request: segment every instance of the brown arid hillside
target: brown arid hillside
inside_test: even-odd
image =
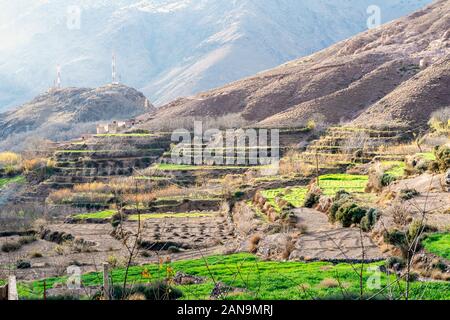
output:
[[[85,88],[74,88],[52,89],[29,102],[13,110],[0,114],[0,148],[7,148],[16,147],[18,143],[30,137],[39,137],[55,141],[73,138],[87,132],[95,131],[95,123],[108,121],[129,119],[145,113],[151,113],[155,111],[154,107],[141,92],[121,84],[110,84],[95,89]]]
[[[156,114],[146,117],[145,127],[151,128],[168,123],[176,119],[192,117],[218,117],[230,114],[237,114],[246,120],[261,126],[279,127],[300,125],[320,114],[323,119],[332,124],[351,121],[364,126],[384,126],[389,125],[414,127],[423,124],[434,110],[450,104],[449,62],[450,52],[450,0],[438,0],[431,5],[411,15],[363,33],[310,56],[287,63],[279,67],[217,89],[206,92],[193,97],[182,98],[160,108]]]

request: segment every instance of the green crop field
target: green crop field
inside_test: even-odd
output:
[[[345,190],[351,193],[363,193],[368,183],[368,176],[343,174],[320,175],[319,182],[320,187],[325,195],[333,196],[340,190]],[[308,190],[307,186],[297,186],[299,187],[271,189],[260,192],[278,212],[281,210],[276,203],[275,198],[279,197],[297,208],[302,207],[304,203]]]
[[[404,176],[404,172],[406,168],[406,166],[405,162],[401,161],[382,161],[382,164],[384,168],[386,168],[388,169],[384,172],[395,177],[400,177]]]
[[[95,213],[78,214],[73,217],[76,219],[84,220],[87,219],[108,219],[110,218],[118,212],[115,210],[104,210],[106,211],[93,212]]]
[[[16,183],[20,184],[25,182],[25,178],[22,176],[15,176],[17,177],[9,178],[0,178],[0,188],[2,188],[7,185],[11,183]]]
[[[436,157],[434,153],[432,152],[426,152],[424,153],[418,153],[414,156],[420,157],[426,160],[433,161],[437,160],[436,159]]]
[[[288,191],[284,188],[265,190],[261,192],[261,193],[278,212],[281,210],[276,203],[275,198],[279,196],[286,201],[292,205],[297,208],[302,207],[304,203],[305,197],[307,193],[307,187],[294,187]]]
[[[301,300],[334,298],[346,295],[358,296],[360,289],[360,279],[358,274],[353,268],[360,269],[361,265],[352,265],[345,263],[334,264],[326,262],[286,262],[262,261],[250,254],[236,254],[227,256],[214,256],[203,259],[181,261],[162,264],[153,264],[142,266],[131,266],[128,279],[130,284],[147,283],[172,276],[179,271],[204,278],[205,282],[200,284],[176,286],[184,293],[182,299],[208,299],[215,282],[222,282],[233,287],[242,289],[240,293],[234,294],[226,299],[276,299]],[[379,276],[381,288],[389,285],[390,289],[382,290],[368,286],[375,273],[369,267],[376,268],[383,263],[382,262],[367,264],[363,267],[363,295],[368,298],[385,298],[390,290],[399,297],[398,291],[405,289],[405,282],[397,283],[395,277],[380,273],[375,276]],[[412,282],[410,294],[412,299],[434,299],[439,300],[450,299],[450,283],[440,282]],[[44,280],[27,283],[19,283],[19,294],[24,297],[33,298],[41,298],[43,294]],[[95,272],[82,275],[82,285],[87,286],[101,286],[103,273]],[[125,269],[114,269],[112,273],[112,282],[120,285],[124,279]],[[65,283],[66,277],[46,279],[46,287],[50,288],[59,283]]]
[[[173,218],[186,218],[207,217],[211,217],[215,215],[215,213],[207,212],[188,212],[186,213],[165,213],[145,214],[141,214],[140,217],[136,214],[132,215],[129,216],[128,220],[133,221],[138,221],[139,219],[144,220],[152,219]]]
[[[344,190],[351,193],[363,193],[367,185],[368,181],[368,176],[364,175],[337,174],[329,174],[327,175],[323,175],[319,177],[319,185],[325,195],[333,196],[340,190]]]
[[[434,234],[427,237],[423,242],[425,249],[429,252],[448,260],[450,260],[450,233],[437,233],[439,234]]]

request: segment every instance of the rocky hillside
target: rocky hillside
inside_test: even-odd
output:
[[[51,90],[39,96],[14,110],[0,114],[0,137],[2,141],[0,148],[13,144],[18,140],[22,140],[27,137],[40,137],[54,140],[64,140],[88,132],[93,132],[96,122],[129,119],[145,113],[150,113],[156,110],[141,92],[123,85],[115,85],[111,84],[94,89],[84,88],[68,88]]]
[[[384,23],[412,12],[431,2],[431,0],[348,0],[344,1],[328,0],[144,0],[85,0],[81,1],[65,0],[52,1],[18,0],[0,2],[0,51],[2,59],[0,66],[0,109],[22,104],[44,90],[55,80],[55,65],[60,64],[62,69],[62,81],[65,86],[80,86],[96,87],[111,79],[111,51],[117,54],[118,74],[124,83],[139,89],[158,106],[182,96],[188,96],[226,84],[277,66],[287,61],[315,52],[367,29],[368,7],[376,4],[381,10],[381,21]],[[81,17],[77,19],[77,7]],[[75,10],[69,11],[76,4]]]
[[[438,0],[431,5],[413,14],[356,36],[310,56],[287,63],[277,68],[205,93],[200,94],[194,97],[179,99],[161,108],[156,115],[148,120],[146,126],[152,127],[173,117],[206,116],[216,117],[235,112],[248,120],[263,126],[291,126],[301,124],[318,114],[329,123],[337,123],[354,121],[362,125],[381,126],[390,125],[418,126],[428,119],[431,112],[450,104],[449,60],[450,48],[450,1]]]

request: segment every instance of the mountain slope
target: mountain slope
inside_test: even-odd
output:
[[[72,14],[67,12],[75,2],[68,0],[16,0],[13,5],[6,1],[0,3],[0,53],[2,57],[0,64],[0,108],[22,103],[51,86],[55,77],[55,65],[61,64],[63,86],[94,87],[110,82],[110,68],[111,52],[116,52],[121,81],[144,92],[155,104],[160,105],[181,96],[187,96],[225,84],[273,67],[298,57],[310,54],[367,29],[367,8],[371,5],[379,5],[383,23],[419,8],[432,0],[349,0],[345,1],[321,0],[122,0],[115,1],[97,0],[76,1],[81,11],[79,30],[70,26]]]
[[[395,97],[403,84],[413,85],[428,82],[414,79],[428,78],[430,73],[437,72],[432,86],[440,88],[435,92],[445,91],[448,85],[445,69],[435,66],[450,53],[450,1],[441,0],[411,15],[336,44],[329,48],[307,57],[287,63],[274,69],[211,91],[200,94],[194,97],[179,99],[159,109],[155,117],[159,123],[172,117],[205,116],[219,116],[229,113],[238,113],[246,119],[264,126],[290,126],[304,123],[319,112],[329,123],[338,123],[342,121],[352,121],[360,115],[366,125],[382,124],[369,117],[364,118],[363,114],[391,93]],[[421,123],[434,110],[445,103],[450,104],[445,93],[441,100],[425,109],[421,117],[404,118],[402,113],[393,113],[391,119],[392,124],[415,125]],[[404,102],[405,108],[415,108],[419,111],[422,106]],[[149,119],[146,126],[151,127],[157,125],[155,120]],[[426,86],[416,87],[416,91],[427,90]],[[428,63],[432,69],[427,72]]]
[[[101,121],[121,120],[128,119],[146,113],[150,113],[156,110],[147,100],[143,94],[134,89],[121,85],[108,85],[96,89],[80,88],[69,88],[53,90],[40,95],[31,101],[13,110],[0,114],[0,137],[2,141],[0,148],[8,146],[15,146],[16,142],[32,136],[37,137],[48,138],[55,141],[78,136],[84,133],[95,131],[95,123]]]

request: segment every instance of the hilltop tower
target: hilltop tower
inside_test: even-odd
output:
[[[56,83],[55,87],[57,88],[55,89],[61,89],[61,66],[58,64],[56,68],[57,74]]]
[[[116,57],[115,53],[113,53],[112,58],[112,84],[118,84],[117,79],[116,62]]]

